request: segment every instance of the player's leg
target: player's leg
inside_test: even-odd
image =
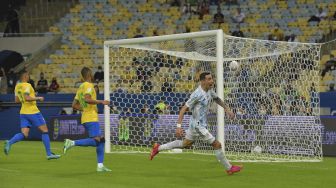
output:
[[[41,138],[44,145],[46,151],[47,157],[48,160],[55,159],[61,158],[60,157],[60,155],[57,155],[51,152],[50,145],[50,139],[47,126],[44,124],[45,125],[38,126],[38,128],[41,132],[42,134]]]
[[[89,133],[89,138],[82,139],[76,140],[65,139],[64,143],[64,147],[63,150],[64,154],[70,149],[75,146],[87,147],[90,146],[95,147],[97,146],[97,142],[96,141],[90,134],[90,129],[92,129],[92,127],[91,125],[95,122],[87,122],[89,123],[84,123],[83,125],[88,133]]]
[[[95,142],[96,142],[96,146],[97,164],[97,171],[100,172],[106,172],[111,171],[111,170],[104,166],[103,162],[104,162],[105,141],[105,139],[102,135],[100,129],[99,123],[97,122],[93,122],[88,129],[90,138],[91,137],[94,138]]]
[[[230,175],[234,173],[238,172],[242,169],[241,168],[240,166],[235,166],[231,165],[227,158],[226,158],[222,149],[222,147],[221,143],[217,140],[215,138],[205,127],[200,127],[195,131],[199,133],[199,137],[206,142],[212,145],[213,149],[215,150],[215,154],[218,161],[223,165],[226,170],[226,172]]]
[[[71,148],[74,146],[85,146],[83,147],[91,146],[96,147],[97,159],[97,172],[112,171],[103,165],[104,157],[104,152],[105,140],[101,135],[100,127],[98,122],[89,122],[83,124],[86,130],[89,134],[89,138],[77,140],[72,141],[72,140],[67,139],[65,140],[64,149],[64,153],[65,153]]]
[[[227,158],[226,158],[222,149],[221,143],[219,141],[215,140],[214,140],[211,145],[212,145],[215,151],[215,154],[218,161],[223,165],[226,170],[226,172],[230,175],[231,175],[238,172],[242,169],[242,166],[239,166],[231,165]],[[209,142],[211,142],[210,139]]]
[[[106,172],[111,171],[111,170],[104,166],[103,162],[104,162],[105,145],[105,138],[103,137],[95,137],[95,139],[97,143],[96,151],[97,157],[97,171],[100,172]]]
[[[11,147],[11,145],[17,142],[21,141],[26,138],[28,137],[30,128],[31,126],[31,122],[27,119],[27,115],[21,114],[20,115],[20,122],[21,132],[14,135],[10,140],[6,140],[5,143],[4,148],[4,152],[7,156],[9,154]]]
[[[157,143],[154,144],[152,150],[150,154],[150,160],[151,160],[161,151],[168,150],[176,148],[182,148],[191,147],[194,141],[193,141],[195,136],[192,130],[188,129],[186,133],[186,136],[184,140],[177,140],[161,145]]]
[[[41,138],[44,145],[46,151],[47,157],[48,160],[52,159],[56,159],[60,158],[60,155],[56,155],[51,152],[50,145],[50,140],[47,126],[45,121],[41,113],[37,113],[37,114],[30,115],[30,120],[33,126],[35,126],[40,130],[42,134]]]
[[[9,154],[11,147],[14,143],[21,141],[28,137],[30,128],[28,127],[24,127],[26,128],[21,128],[21,132],[14,135],[10,140],[6,140],[4,144],[4,152],[7,156]]]

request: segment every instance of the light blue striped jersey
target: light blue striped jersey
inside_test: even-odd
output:
[[[192,116],[190,120],[190,128],[193,128],[198,126],[205,127],[207,126],[207,119],[208,109],[211,103],[212,99],[214,99],[218,98],[217,94],[212,90],[204,91],[200,85],[191,95],[189,99],[186,103],[186,105],[192,113]]]

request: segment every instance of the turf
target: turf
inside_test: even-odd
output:
[[[208,156],[189,154],[160,154],[152,161],[148,161],[148,155],[142,154],[107,154],[105,157],[105,165],[113,170],[111,173],[96,173],[96,166],[95,149],[90,147],[84,148],[77,147],[72,149],[64,156],[60,159],[50,161],[46,160],[42,142],[30,141],[18,143],[12,146],[11,153],[7,156],[0,154],[0,188],[37,188],[41,187],[46,188],[68,188],[105,187],[114,188],[125,187],[129,188],[134,187],[139,188],[174,187],[192,188],[201,187],[209,188],[222,187],[233,188],[237,187],[260,188],[271,188],[302,187],[306,188],[313,187],[325,188],[334,187],[336,183],[336,158],[324,158],[324,162],[314,163],[244,163],[244,169],[241,173],[230,176],[226,175],[223,169],[213,156]],[[53,142],[52,147],[54,152],[59,154],[62,150],[62,143],[58,142]],[[0,143],[3,147],[3,140]]]

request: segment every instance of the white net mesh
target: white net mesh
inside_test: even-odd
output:
[[[315,44],[304,44],[245,39],[225,35],[223,52],[224,82],[218,87],[224,87],[224,100],[237,115],[234,119],[225,118],[224,132],[219,134],[225,134],[225,150],[229,160],[244,161],[318,161],[322,158],[321,141],[321,134],[319,118],[319,100],[315,86],[318,86],[319,72],[320,46]],[[112,151],[138,152],[140,151],[149,152],[153,142],[165,143],[175,140],[175,129],[180,106],[186,101],[191,93],[198,85],[198,75],[203,71],[211,71],[216,79],[216,36],[211,37],[195,37],[191,39],[168,40],[164,41],[147,43],[110,46],[110,76],[111,100],[115,104],[111,111],[111,133]],[[217,135],[217,126],[217,107],[214,103],[209,110],[208,129],[213,135]],[[196,153],[212,154],[212,150],[210,146],[202,142],[197,141],[189,151]],[[182,126],[187,129],[190,116],[186,115]],[[234,66],[229,64],[234,60],[238,63]]]

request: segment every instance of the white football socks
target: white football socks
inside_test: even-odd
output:
[[[175,148],[182,148],[183,144],[183,141],[181,140],[176,140],[162,145],[160,145],[158,150],[160,151],[165,150],[169,150]]]
[[[219,162],[224,166],[226,170],[230,170],[232,166],[229,162],[224,155],[223,151],[221,150],[223,149],[217,149],[219,150],[215,150],[216,157]]]
[[[98,168],[102,168],[104,166],[103,163],[98,163],[97,166]]]

